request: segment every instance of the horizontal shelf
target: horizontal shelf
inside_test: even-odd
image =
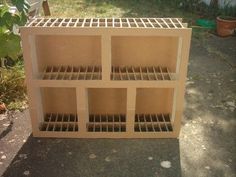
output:
[[[77,115],[71,114],[57,114],[59,113],[53,114],[55,113],[49,113],[51,114],[46,114],[44,118],[44,122],[42,124],[41,122],[40,128],[39,126],[40,131],[45,131],[62,132],[77,132],[78,130],[78,119]]]
[[[166,67],[138,67],[128,66],[120,67],[116,67],[112,66],[111,80],[133,80],[154,81],[158,80],[162,81],[164,80],[169,81],[176,80],[176,74],[172,73],[170,73],[168,68]],[[42,80],[101,80],[102,78],[102,68],[99,66],[47,66],[43,73],[41,77]]]
[[[73,114],[66,114],[50,113],[51,114],[47,113],[44,118],[44,121],[47,122],[78,122],[78,118],[77,115]]]
[[[122,80],[118,81],[114,80],[109,81],[95,80],[46,80],[34,79],[33,81],[32,79],[32,84],[38,87],[51,87],[55,88],[59,87],[64,88],[74,88],[78,87],[93,88],[126,88],[132,86],[130,87],[143,88],[175,88],[177,85],[178,80],[148,80],[150,81],[145,80],[141,80],[137,82],[131,82],[128,80]]]
[[[78,130],[78,125],[77,123],[59,122],[61,123],[51,122],[52,123],[47,122],[43,122],[40,126],[40,131],[48,131],[63,132],[77,132]]]
[[[134,131],[137,132],[172,132],[173,130],[172,124],[170,118],[171,117],[167,114],[136,114],[135,116],[135,120]]]
[[[181,21],[183,21],[181,19],[177,18],[82,18],[36,18],[28,23],[26,26],[29,27],[77,27],[81,28],[85,27],[98,28],[110,27],[115,28],[171,28],[185,28]]]
[[[126,130],[126,123],[125,125],[126,120],[126,116],[122,114],[108,115],[99,115],[95,114],[97,115],[90,115],[89,118],[89,123],[87,123],[87,131],[90,132],[125,132]]]
[[[126,122],[126,116],[122,114],[112,115],[109,114],[105,115],[101,115],[95,114],[97,115],[92,114],[90,115],[89,116],[89,122],[99,123],[102,122],[107,122],[105,123],[109,122],[107,123],[112,122],[110,123],[117,122]]]
[[[41,78],[44,80],[101,80],[102,78],[102,73],[101,75],[102,69],[100,66],[47,66],[44,71]]]
[[[126,132],[126,126],[125,124],[121,124],[113,123],[115,124],[99,123],[100,124],[92,123],[88,123],[87,126],[87,131],[90,132]]]
[[[175,80],[175,74],[169,72],[169,69],[166,67],[140,67],[126,66],[124,67],[112,67],[111,80]]]

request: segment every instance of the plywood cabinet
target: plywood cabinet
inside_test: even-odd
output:
[[[20,29],[22,40],[29,100],[29,107],[32,123],[33,135],[37,137],[97,138],[173,138],[178,137],[183,109],[184,93],[191,34],[191,29],[186,27],[182,20],[177,18],[120,18],[86,19],[36,18]]]

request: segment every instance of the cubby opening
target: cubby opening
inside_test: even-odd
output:
[[[75,88],[52,88],[48,87],[50,88],[41,88],[41,99],[43,107],[43,119],[40,125],[40,131],[46,131],[65,132],[71,132],[78,131],[78,120],[76,102],[76,92]]]
[[[89,121],[87,124],[87,131],[90,132],[125,132],[126,130],[126,115],[127,93],[127,89],[119,88],[89,88],[88,91],[89,113]]]
[[[178,45],[178,37],[162,36],[112,36],[111,39],[112,57],[111,80],[174,80],[175,76],[177,59]]]
[[[101,80],[102,78],[101,71],[102,73],[101,60],[101,36],[93,36],[55,35],[37,35],[35,38],[36,52],[36,56],[39,74],[40,75],[35,76],[45,80]]]
[[[173,104],[174,90],[175,89],[169,88],[138,88],[137,90],[136,103],[135,121],[134,130],[136,132],[173,132],[171,116]]]

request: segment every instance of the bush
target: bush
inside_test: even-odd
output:
[[[24,103],[26,97],[25,94],[24,78],[23,61],[21,56],[21,52],[20,37],[17,31],[18,26],[24,25],[27,21],[27,15],[29,6],[26,0],[11,0],[11,5],[17,8],[17,12],[12,12],[9,5],[6,0],[3,0],[3,4],[1,4],[0,9],[0,62],[0,104],[5,103],[8,109],[20,109]]]

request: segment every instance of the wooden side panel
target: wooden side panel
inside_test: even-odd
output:
[[[59,66],[63,65],[78,66],[88,66],[101,65],[101,36],[74,36],[72,35],[68,36],[54,35],[38,35],[36,38],[36,44],[38,60],[39,70],[41,71],[47,66]]]
[[[127,96],[126,89],[113,89],[103,88],[105,89],[97,88],[90,88],[92,89],[88,89],[89,107],[89,113],[92,114],[126,114],[126,98]]]
[[[136,114],[146,114],[165,113],[171,113],[172,109],[173,99],[173,95],[174,91],[173,89],[165,88],[167,89],[145,88],[139,88],[137,89],[136,108]]]
[[[41,88],[42,94],[42,99],[44,111],[44,113],[59,113],[64,114],[62,113],[71,114],[75,114],[77,113],[77,109],[76,104],[77,106],[76,99],[76,89],[72,88]]]
[[[152,36],[144,37],[140,36],[130,37],[112,36],[112,65],[117,66],[159,66],[168,67],[170,71],[174,72],[176,68],[176,62],[178,46],[178,37],[162,37]]]

